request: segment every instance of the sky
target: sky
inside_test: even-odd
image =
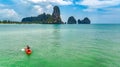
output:
[[[67,21],[70,16],[74,16],[76,19],[77,21],[78,19],[82,20],[86,17],[88,17],[91,21],[92,24],[109,24],[113,23],[111,24],[116,24],[120,23],[120,0],[0,0],[0,20],[5,20],[20,21],[25,17],[36,16],[45,12],[46,13],[52,14],[53,10],[53,7],[57,5],[58,6],[59,6],[61,14],[61,17],[64,22],[68,22]]]

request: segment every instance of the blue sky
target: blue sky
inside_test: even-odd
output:
[[[53,5],[54,6],[56,5],[60,7],[62,20],[65,22],[66,22],[69,16],[73,16],[77,19],[81,19],[81,20],[85,18],[83,17],[89,17],[91,20],[92,24],[96,24],[96,23],[100,24],[105,23],[105,24],[110,23],[120,23],[120,0],[0,0],[0,20],[6,20],[21,21],[23,17],[34,16],[36,16],[40,14],[45,12],[46,13],[52,14],[53,9]]]

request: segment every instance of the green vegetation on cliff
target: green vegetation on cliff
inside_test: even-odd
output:
[[[52,15],[44,13],[39,15],[35,17],[27,17],[22,19],[22,22],[33,23],[35,22],[41,24],[63,24],[63,22],[61,20],[60,14],[60,10],[58,6],[56,6],[53,8],[53,12]]]
[[[49,14],[44,13],[40,15],[39,15],[36,17],[27,17],[22,19],[22,23],[26,23],[25,22],[29,23],[33,23],[46,24],[54,22],[53,21],[53,19],[51,15]]]

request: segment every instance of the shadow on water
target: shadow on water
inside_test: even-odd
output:
[[[61,45],[60,42],[60,38],[61,40],[60,35],[60,29],[61,25],[53,25],[53,30],[52,34],[53,38],[52,47],[53,48],[52,51],[57,51]]]

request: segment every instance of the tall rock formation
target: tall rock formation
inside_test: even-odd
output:
[[[78,24],[82,24],[82,22],[79,18],[78,20]]]
[[[85,17],[82,21],[81,25],[82,24],[90,24],[91,22],[89,18]]]
[[[22,23],[23,22],[26,23],[24,22],[31,23],[36,23],[45,24],[52,23],[52,16],[49,14],[44,13],[37,16],[33,17],[27,17],[22,19]]]
[[[60,16],[60,10],[58,6],[54,6],[53,10],[54,8],[54,10],[52,14],[52,15],[44,13],[37,16],[31,17],[27,17],[22,19],[22,22],[27,23],[25,22],[30,23],[34,23],[47,24],[63,24],[63,23]]]
[[[44,24],[78,24],[76,23],[81,24],[90,24],[91,22],[89,18],[87,18],[87,17],[82,20],[78,19],[78,21],[76,21],[76,20],[73,16],[69,17],[67,22],[63,23],[61,19],[60,12],[60,10],[58,6],[54,6],[52,15],[50,14],[48,14],[44,13],[37,16],[30,17],[26,17],[22,19],[22,23],[31,23]]]
[[[76,24],[77,23],[76,19],[72,16],[68,18],[67,24]]]
[[[82,20],[78,19],[78,24],[90,24],[92,22],[89,20],[90,19],[86,17]]]
[[[59,24],[63,23],[61,20],[60,14],[60,10],[58,6],[54,6],[53,10],[54,10],[52,14],[53,20],[53,24]]]

